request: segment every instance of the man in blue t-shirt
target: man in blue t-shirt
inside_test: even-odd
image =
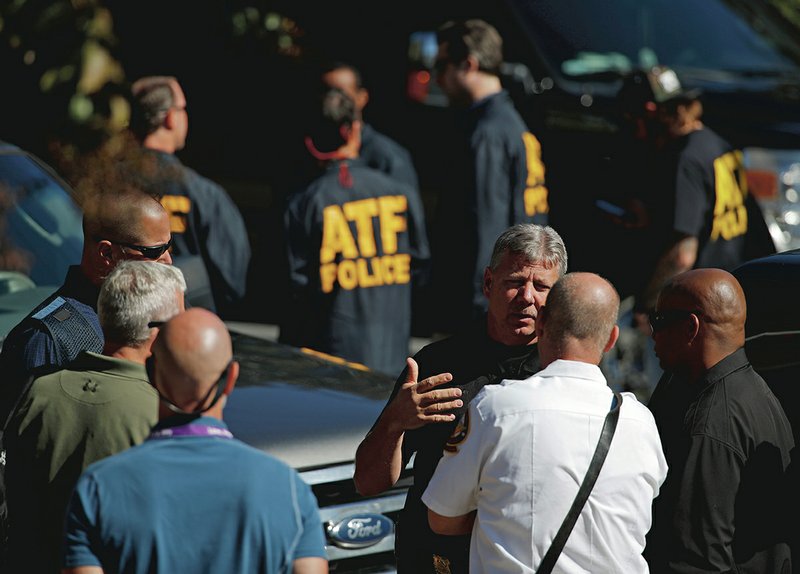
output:
[[[196,307],[164,324],[153,347],[151,378],[160,398],[158,423],[145,443],[89,467],[78,482],[68,509],[63,564],[65,574],[85,574],[107,572],[152,573],[181,572],[204,573],[265,573],[280,572],[327,573],[323,534],[316,502],[311,491],[296,472],[283,463],[234,439],[222,420],[222,410],[238,376],[239,364],[233,360],[231,339],[221,319],[207,311]]]

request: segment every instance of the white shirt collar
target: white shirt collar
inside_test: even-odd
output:
[[[564,376],[568,377],[595,380],[606,386],[606,380],[599,367],[593,364],[576,361],[559,359],[553,362],[534,376],[543,378],[548,377],[559,377]]]

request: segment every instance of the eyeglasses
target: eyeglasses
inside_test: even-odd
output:
[[[699,310],[692,310],[670,309],[669,310],[655,311],[651,311],[649,315],[649,322],[653,333],[659,332],[670,325],[676,322],[695,314],[699,319],[703,317],[703,312]]]
[[[154,246],[143,246],[120,242],[108,239],[110,243],[118,245],[121,247],[137,251],[145,258],[149,260],[158,260],[172,245],[173,238],[170,236],[170,240],[166,243]],[[101,241],[102,239],[96,237],[96,241]]]
[[[165,321],[152,321],[147,324],[148,328],[160,328],[167,322]]]

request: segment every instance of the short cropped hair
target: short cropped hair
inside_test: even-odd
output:
[[[532,224],[516,224],[509,228],[499,236],[495,243],[489,265],[490,269],[495,270],[499,265],[505,253],[509,253],[523,256],[532,263],[539,263],[548,268],[557,268],[560,276],[566,275],[568,258],[565,245],[559,234],[551,227]]]
[[[576,279],[578,274],[566,274],[550,290],[547,299],[547,324],[550,335],[563,342],[572,339],[592,342],[600,354],[617,322],[620,301],[618,293],[611,283],[604,279],[612,296],[608,297],[599,296],[595,290],[585,291]]]
[[[358,90],[364,87],[363,78],[361,72],[352,64],[342,61],[334,61],[332,62],[328,62],[323,64],[320,69],[320,76],[324,76],[326,74],[340,70],[349,70],[353,74],[355,81],[355,85]]]
[[[172,87],[177,83],[176,77],[166,76],[152,76],[139,79],[132,85],[131,92],[132,97],[131,110],[130,129],[138,138],[142,139],[154,132],[161,126],[168,111],[175,103],[175,94]]]
[[[480,71],[495,75],[499,75],[503,60],[502,47],[502,39],[498,31],[491,25],[481,19],[472,19],[464,21],[453,21],[445,23],[437,32],[437,37],[439,44],[447,43],[447,59],[454,64],[458,64],[464,61],[471,55],[476,58]]]
[[[186,292],[186,285],[182,272],[177,267],[155,262],[129,260],[119,263],[103,282],[98,299],[98,315],[105,339],[126,346],[137,347],[147,341],[150,335],[148,324],[153,321],[166,321],[179,313],[180,309],[177,294]]]
[[[309,134],[314,144],[320,152],[331,152],[336,150],[346,143],[341,132],[341,128],[350,127],[357,118],[355,104],[351,98],[343,91],[337,88],[327,88],[322,93],[319,102],[320,107],[317,111],[316,120],[310,125]]]

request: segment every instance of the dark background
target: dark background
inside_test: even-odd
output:
[[[223,185],[238,204],[246,221],[254,252],[247,319],[277,322],[285,270],[282,266],[281,215],[284,198],[303,174],[296,172],[302,149],[303,122],[319,64],[332,61],[347,61],[360,68],[371,97],[364,118],[374,126],[411,149],[425,191],[426,203],[432,208],[441,179],[449,112],[412,103],[405,96],[408,37],[413,30],[434,29],[447,19],[477,15],[490,18],[495,10],[478,2],[348,2],[272,1],[260,2],[161,0],[88,2],[94,7],[94,19],[62,2],[26,1],[13,19],[7,18],[0,55],[5,87],[0,90],[0,137],[43,157],[73,184],[71,159],[53,141],[64,140],[77,144],[81,151],[91,151],[104,137],[88,125],[75,126],[69,119],[69,104],[76,82],[69,82],[43,93],[40,80],[46,70],[70,64],[79,66],[87,35],[99,9],[107,8],[113,21],[112,37],[104,44],[123,69],[125,77],[102,91],[124,93],[130,82],[144,75],[176,75],[188,98],[189,133],[185,149],[177,154],[186,164]],[[280,30],[266,30],[263,20],[270,14],[280,14]],[[19,29],[23,45],[14,50],[10,26]],[[106,101],[102,95],[94,98],[100,116]],[[28,49],[36,53],[35,62],[25,62],[23,55]],[[242,27],[242,13],[255,15]]]

